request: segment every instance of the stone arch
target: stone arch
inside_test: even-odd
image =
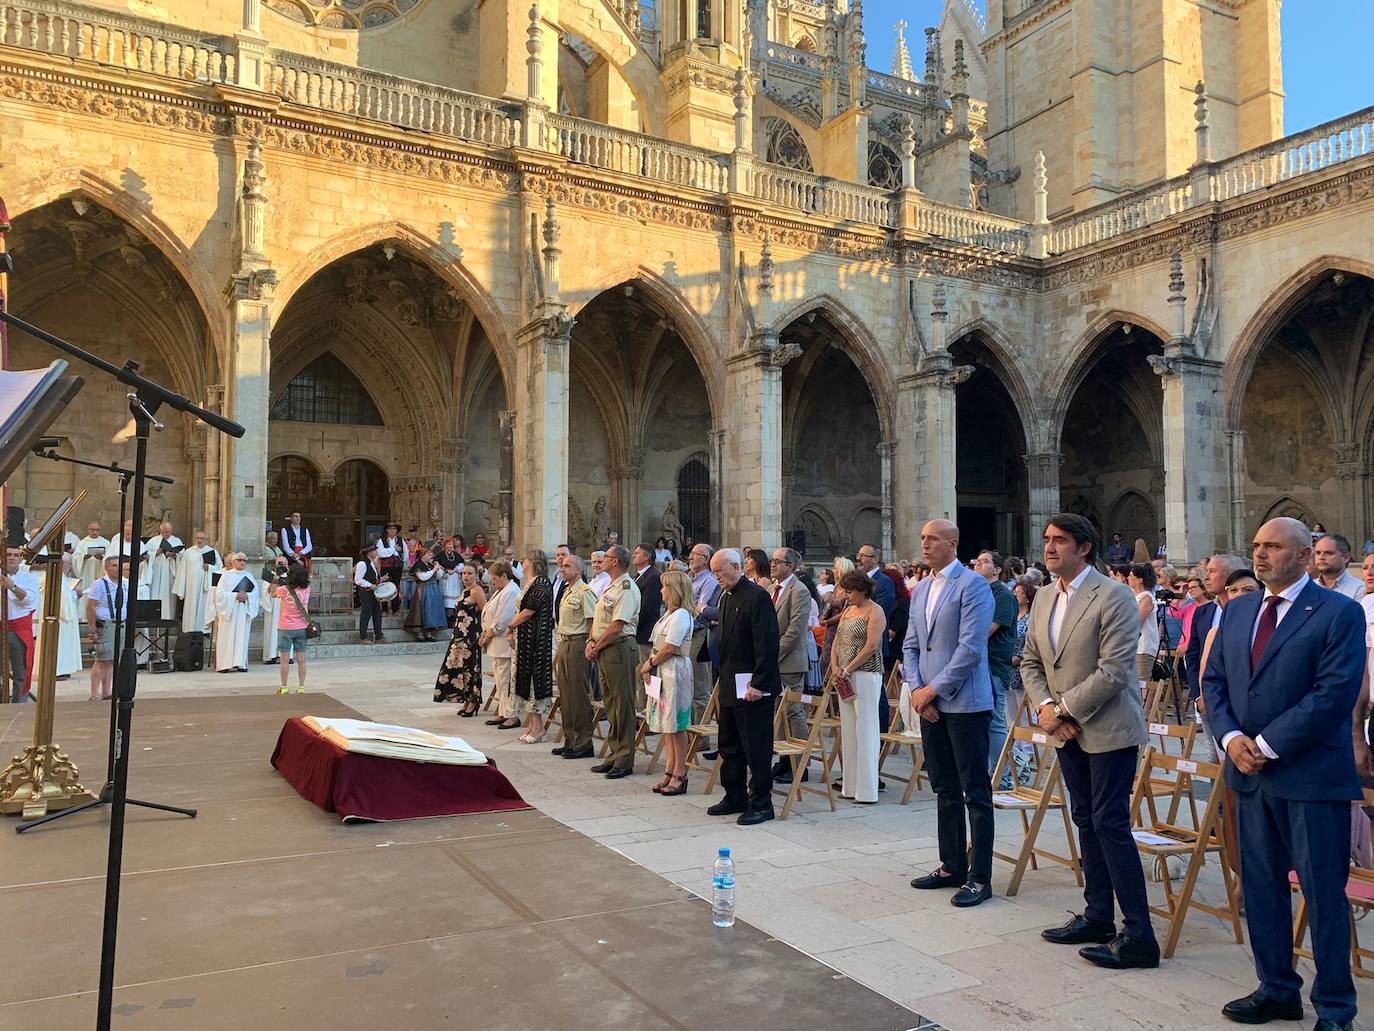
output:
[[[793,523],[799,523],[805,531],[810,520],[824,527],[830,551],[835,553],[843,546],[844,542],[838,522],[835,517],[825,505],[814,502],[809,502],[800,507],[795,513]],[[812,535],[807,532],[807,552],[811,552],[813,545]]]
[[[656,61],[641,47],[618,11],[604,0],[563,0],[559,8],[560,27],[579,36],[621,74],[639,104],[641,117],[647,133],[659,136],[665,135],[666,97],[659,76],[660,69]]]
[[[1125,324],[1146,330],[1162,342],[1170,339],[1170,335],[1157,323],[1147,317],[1117,309],[1113,309],[1096,316],[1079,336],[1068,352],[1068,361],[1050,366],[1050,374],[1041,386],[1041,395],[1049,399],[1049,406],[1047,411],[1049,440],[1056,444],[1062,435],[1064,417],[1076,391],[1099,357],[1099,348],[1104,339],[1119,326]]]
[[[881,550],[882,518],[881,509],[871,505],[859,505],[854,510],[849,520],[850,530],[850,544],[856,548],[863,543],[868,543]],[[893,556],[884,554],[881,559],[884,563],[892,560]]]
[[[615,285],[598,289],[569,300],[568,310],[574,317],[607,291],[627,287],[643,289],[657,307],[671,320],[678,336],[693,358],[706,387],[713,428],[721,425],[724,408],[725,385],[723,381],[724,367],[720,351],[705,321],[676,285],[645,265],[632,265],[613,281]]]
[[[497,357],[508,392],[514,380],[515,354],[512,329],[489,291],[449,248],[401,221],[387,219],[340,233],[323,243],[282,273],[278,287],[274,294],[272,316],[274,323],[297,293],[316,274],[339,259],[377,244],[394,243],[459,293],[463,300],[473,311]]]
[[[812,312],[823,313],[839,333],[841,348],[854,363],[867,383],[876,408],[883,441],[895,439],[895,402],[896,388],[890,363],[865,323],[843,303],[827,293],[796,302],[773,322],[780,332]]]
[[[953,343],[970,336],[977,337],[980,344],[996,358],[1001,368],[996,371],[1011,396],[1024,430],[1028,449],[1043,450],[1048,441],[1040,439],[1042,416],[1034,400],[1035,395],[1022,372],[1023,359],[1018,355],[1009,337],[999,325],[984,316],[978,316],[961,325],[947,337]]]
[[[220,287],[216,285],[214,275],[171,227],[129,191],[112,183],[93,171],[80,166],[66,168],[23,183],[10,197],[8,204],[11,222],[36,209],[75,196],[83,196],[109,211],[146,237],[178,274],[195,299],[205,322],[207,337],[220,369],[226,368],[227,342],[227,321]]]
[[[1108,508],[1107,524],[1101,527],[1104,539],[1109,538],[1112,533],[1122,532],[1124,542],[1133,545],[1136,538],[1152,540],[1159,524],[1158,507],[1140,491],[1126,490],[1119,495]],[[1147,513],[1149,518],[1144,518]]]
[[[1251,316],[1227,353],[1223,373],[1223,387],[1227,429],[1240,429],[1244,393],[1264,347],[1305,299],[1313,287],[1332,273],[1343,272],[1374,280],[1374,264],[1346,256],[1324,255],[1309,262],[1288,279],[1281,288],[1270,295]]]
[[[1283,495],[1269,504],[1263,515],[1252,529],[1256,530],[1271,519],[1282,517],[1289,517],[1298,519],[1310,527],[1316,520],[1315,515],[1307,505],[1290,495]]]

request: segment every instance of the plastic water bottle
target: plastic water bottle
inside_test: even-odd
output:
[[[732,927],[735,921],[735,869],[729,848],[718,849],[718,856],[713,866],[713,924],[717,927]]]

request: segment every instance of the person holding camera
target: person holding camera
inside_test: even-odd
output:
[[[263,634],[263,662],[268,665],[277,663],[279,659],[278,636],[279,619],[285,601],[278,595],[278,588],[286,584],[290,566],[285,554],[280,554],[263,565],[261,578],[262,582],[261,603],[264,615]]]
[[[1138,676],[1142,689],[1152,678],[1154,662],[1159,650],[1160,639],[1159,622],[1156,612],[1154,593],[1156,578],[1153,566],[1148,563],[1135,563],[1130,568],[1126,583],[1134,595],[1138,610],[1140,623],[1136,657]]]
[[[276,584],[272,589],[275,596],[277,609],[276,630],[280,685],[278,695],[288,695],[288,668],[294,655],[297,672],[297,694],[304,693],[304,685],[307,673],[306,654],[308,643],[308,605],[310,593],[310,573],[303,564],[298,563],[287,568],[283,565],[276,572]]]

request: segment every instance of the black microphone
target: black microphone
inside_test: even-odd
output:
[[[60,448],[62,441],[60,437],[41,437],[33,447],[33,451],[40,451]]]

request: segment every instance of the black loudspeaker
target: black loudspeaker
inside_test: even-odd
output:
[[[179,633],[175,647],[173,660],[175,669],[179,671],[197,672],[203,670],[204,660],[204,636],[202,632],[191,631]]]
[[[6,543],[8,547],[21,547],[26,543],[26,539],[24,530],[25,514],[23,507],[17,506],[8,506],[6,513]]]

